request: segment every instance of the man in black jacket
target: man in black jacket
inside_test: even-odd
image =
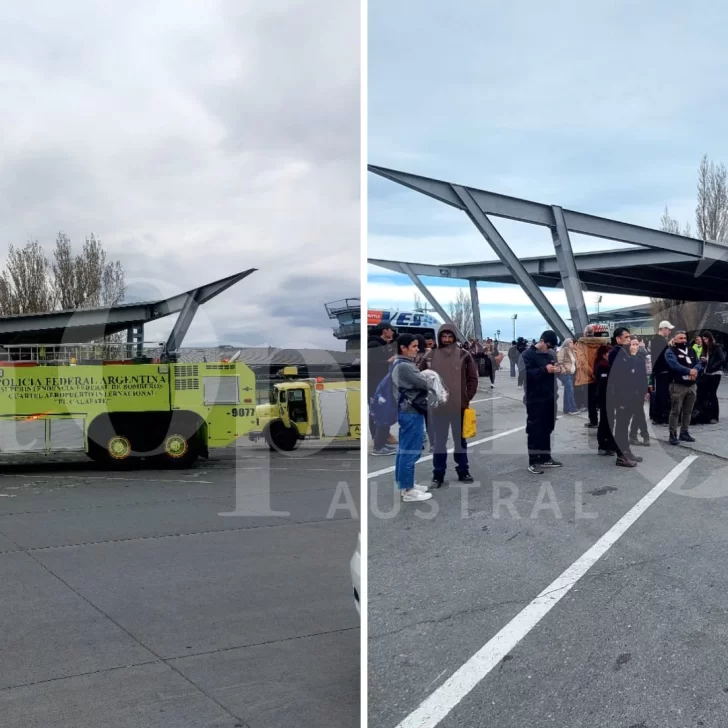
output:
[[[561,463],[554,460],[551,455],[551,435],[555,427],[556,415],[556,380],[554,375],[560,372],[555,360],[554,350],[558,343],[557,335],[552,330],[546,330],[541,336],[539,342],[524,351],[519,360],[519,368],[524,384],[524,401],[527,413],[527,422],[526,429],[529,458],[529,472],[536,474],[544,474],[544,468],[562,467]]]
[[[659,323],[657,334],[652,338],[650,352],[651,356],[654,390],[650,403],[650,418],[654,425],[667,425],[669,421],[671,406],[669,387],[670,383],[670,371],[665,361],[665,354],[668,344],[668,340],[674,327],[669,321],[664,320]]]
[[[635,399],[634,392],[636,388],[637,368],[629,352],[631,338],[629,329],[618,326],[613,335],[613,348],[609,354],[610,369],[607,384],[607,414],[612,420],[611,424],[617,451],[616,466],[633,468],[642,458],[634,455],[630,449],[629,438],[629,428],[635,409]]]

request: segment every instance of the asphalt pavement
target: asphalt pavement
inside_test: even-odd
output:
[[[359,530],[360,456],[354,450],[304,448],[289,457],[244,443],[216,454],[188,471],[140,469],[109,473],[78,457],[0,460],[0,724],[4,728],[214,728],[354,727],[360,724],[360,621],[354,606],[349,566]]]
[[[728,710],[728,567],[725,556],[728,539],[728,439],[720,446],[719,425],[695,429],[696,446],[669,446],[666,428],[654,428],[652,447],[636,449],[645,459],[634,471],[615,467],[614,458],[598,457],[594,432],[584,428],[585,416],[561,416],[556,424],[554,454],[565,466],[538,477],[527,472],[522,395],[506,372],[498,372],[495,390],[482,381],[476,404],[479,432],[469,447],[475,486],[459,486],[451,468],[447,485],[424,504],[401,504],[395,498],[390,459],[369,456],[369,613],[369,727],[374,728],[473,728],[648,728],[725,727]],[[425,459],[417,467],[418,483],[430,482],[431,462]]]

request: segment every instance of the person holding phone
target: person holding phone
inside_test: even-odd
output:
[[[554,331],[548,330],[543,332],[538,342],[523,352],[519,361],[519,367],[524,383],[524,401],[527,413],[527,422],[526,429],[529,460],[528,471],[534,474],[544,474],[544,468],[560,468],[563,464],[554,460],[551,454],[551,436],[555,426],[557,401],[557,385],[556,376],[562,372],[562,368],[556,363],[554,351],[559,341]]]

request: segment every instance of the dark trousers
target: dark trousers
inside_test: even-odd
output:
[[[551,456],[551,435],[555,427],[556,411],[555,401],[545,401],[547,402],[526,403],[527,413],[527,422],[526,426],[527,444],[529,459],[529,465],[534,465],[549,460]]]
[[[459,475],[469,473],[469,467],[466,441],[462,436],[462,427],[464,414],[464,410],[439,412],[435,410],[429,414],[429,427],[434,439],[433,475],[437,477],[444,477],[447,466],[447,447],[448,435],[452,432],[454,447],[454,458],[456,466],[456,471]]]
[[[671,408],[671,400],[669,391],[670,377],[668,372],[653,375],[655,389],[651,398],[650,405],[650,418],[654,423],[661,424],[667,424],[669,420]]]
[[[612,426],[614,421],[614,412],[608,410],[606,402],[601,402],[599,406],[599,412],[597,436],[598,445],[598,449],[615,452],[617,448],[614,439]]]
[[[390,427],[381,427],[377,425],[374,418],[370,412],[369,421],[370,433],[374,441],[374,450],[380,450],[387,444],[387,440],[390,434]]]
[[[613,432],[617,455],[622,458],[630,449],[629,440],[629,426],[634,413],[634,404],[626,401],[618,404],[615,408]]]
[[[717,392],[722,376],[714,375],[706,375],[699,378],[697,385],[697,399],[695,407],[698,413],[696,420],[697,423],[707,424],[712,420],[719,420],[719,404]]]
[[[644,404],[641,400],[635,402],[630,428],[630,439],[636,439],[639,433],[645,440],[649,440],[649,433],[647,427]]]
[[[516,372],[517,362],[513,360],[510,360],[510,376],[513,378],[517,377],[516,376]]]
[[[596,381],[587,385],[587,403],[589,423],[593,425],[597,425],[599,421],[598,406],[597,385]]]

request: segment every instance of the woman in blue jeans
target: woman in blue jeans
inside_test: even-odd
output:
[[[415,360],[419,352],[418,340],[412,335],[402,333],[397,340],[397,354],[391,366],[393,387],[399,403],[398,415],[399,433],[399,440],[395,464],[395,479],[403,502],[416,502],[428,500],[433,497],[427,486],[415,484],[415,465],[422,453],[425,424],[425,417],[428,388],[427,380],[422,375],[415,364]]]
[[[576,403],[574,389],[574,376],[576,372],[576,355],[574,341],[570,338],[564,340],[563,344],[559,350],[557,356],[557,360],[561,367],[561,371],[559,378],[563,386],[564,392],[563,412],[567,415],[574,414],[579,411]]]

